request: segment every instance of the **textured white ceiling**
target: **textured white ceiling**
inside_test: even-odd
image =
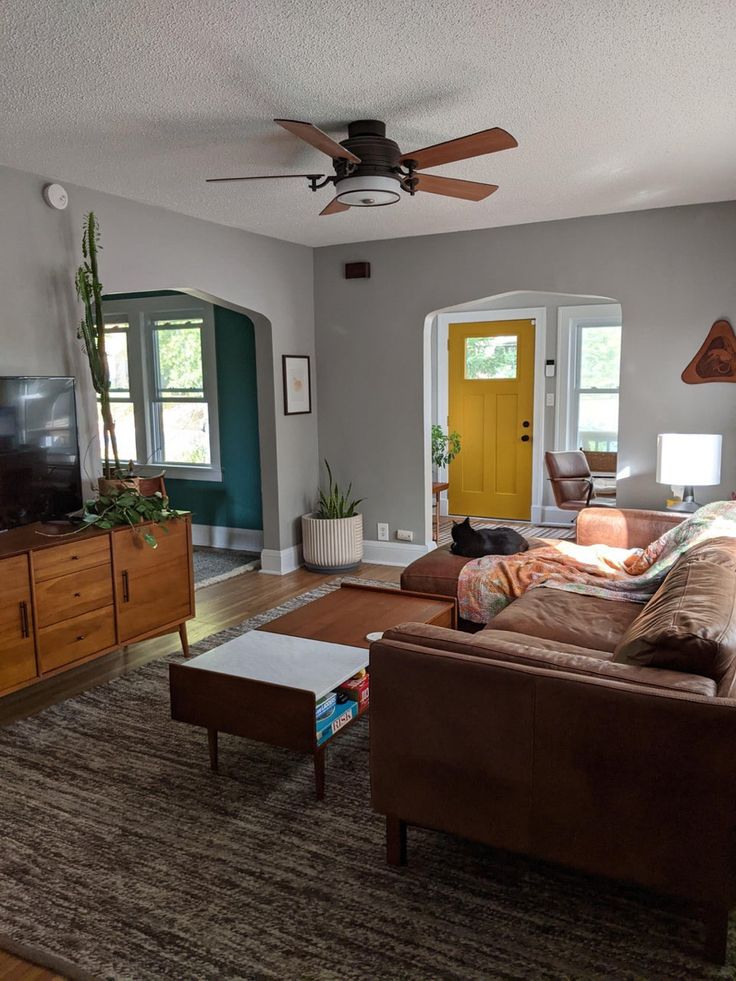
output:
[[[368,0],[363,3],[208,0],[3,0],[0,10],[0,162],[215,221],[301,243],[321,245],[736,198],[736,0]],[[205,176],[321,171],[330,160],[270,123],[275,116],[310,120],[340,140],[351,118],[381,118],[404,151],[497,125],[512,132],[520,148],[435,169],[435,173],[497,183],[501,190],[480,204],[420,193],[388,208],[357,209],[327,217],[317,215],[331,197],[329,188],[314,194],[300,181],[206,185]]]

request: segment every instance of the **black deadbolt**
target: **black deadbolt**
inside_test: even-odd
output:
[[[522,427],[525,428],[529,428],[530,424],[531,423],[527,420],[526,420],[522,422]]]

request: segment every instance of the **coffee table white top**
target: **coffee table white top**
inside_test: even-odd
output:
[[[315,699],[320,699],[369,664],[369,651],[362,648],[254,630],[183,663],[184,667],[207,670],[246,679],[314,692]]]

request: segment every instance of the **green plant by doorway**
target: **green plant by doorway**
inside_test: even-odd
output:
[[[440,425],[434,424],[431,429],[432,450],[432,460],[434,465],[439,469],[445,469],[457,456],[461,450],[461,436],[455,431],[446,434]]]
[[[325,465],[328,473],[329,483],[327,492],[319,489],[319,507],[314,517],[321,519],[334,519],[354,517],[358,513],[357,508],[363,499],[350,499],[352,484],[350,483],[344,493],[340,488],[338,484],[334,482],[332,473],[329,463],[325,460]]]

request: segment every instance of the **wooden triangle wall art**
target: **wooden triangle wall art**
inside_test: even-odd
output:
[[[684,382],[690,384],[697,384],[709,382],[736,382],[736,336],[730,322],[724,319],[716,321],[712,326],[704,342],[695,356],[680,376]]]

